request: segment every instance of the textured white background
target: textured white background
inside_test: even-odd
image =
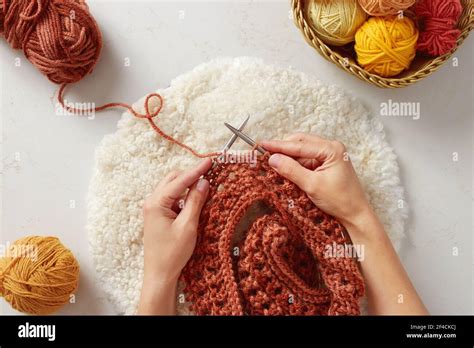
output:
[[[407,237],[402,247],[401,258],[426,305],[432,314],[460,314],[473,313],[473,120],[473,48],[472,37],[455,53],[460,65],[456,68],[449,62],[432,76],[408,88],[396,90],[383,90],[356,79],[326,61],[307,45],[290,18],[290,1],[96,1],[87,2],[103,33],[104,47],[101,58],[93,74],[71,88],[66,98],[81,101],[94,101],[98,104],[114,100],[132,102],[159,87],[166,87],[171,79],[216,56],[258,56],[271,63],[287,66],[312,74],[325,82],[339,84],[359,98],[385,124],[388,138],[398,154],[410,209]],[[93,165],[94,150],[104,135],[113,132],[122,111],[111,110],[98,114],[94,120],[56,115],[54,98],[57,87],[48,81],[25,60],[21,51],[12,51],[2,38],[0,42],[2,171],[1,194],[1,243],[6,243],[29,234],[56,235],[74,252],[82,267],[81,281],[76,303],[65,307],[60,314],[100,314],[113,313],[95,279],[84,226],[86,215],[84,201]],[[421,119],[380,117],[380,104],[389,100],[403,102],[421,102]],[[16,313],[0,299],[0,314]],[[454,151],[460,155],[457,162],[452,160]],[[459,248],[459,256],[453,256],[453,247]],[[15,67],[15,58],[20,58],[21,66]],[[75,202],[75,208],[71,208],[71,200]],[[124,64],[129,58],[130,66]]]

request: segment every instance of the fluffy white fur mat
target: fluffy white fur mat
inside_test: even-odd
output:
[[[317,134],[327,138],[337,139],[345,143],[359,177],[372,204],[397,248],[404,234],[404,225],[407,215],[406,205],[399,209],[399,202],[405,200],[395,153],[386,141],[382,124],[378,119],[370,117],[366,109],[354,98],[336,86],[328,86],[303,73],[266,64],[260,59],[245,57],[217,59],[201,65],[172,81],[170,87],[158,91],[165,99],[164,108],[156,122],[165,131],[201,152],[218,150],[231,135],[223,125],[224,120],[236,125],[248,114],[252,116],[245,130],[255,139],[279,139],[297,131]],[[181,148],[168,142],[153,131],[146,120],[137,119],[124,112],[116,133],[106,136],[96,151],[96,163],[88,194],[88,217],[87,226],[91,250],[99,278],[109,298],[119,313],[131,314],[135,312],[139,298],[143,273],[142,206],[144,199],[167,172],[194,164],[198,160]],[[133,106],[143,112],[144,97]],[[249,149],[247,145],[237,142],[232,149]]]

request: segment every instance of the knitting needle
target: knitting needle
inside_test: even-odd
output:
[[[227,142],[222,149],[221,152],[224,153],[229,150],[238,137],[238,135],[234,133],[230,139]],[[247,118],[239,125],[238,130],[241,131],[243,130],[248,121],[250,117],[250,115],[247,115]],[[222,154],[221,156],[223,156]]]
[[[217,166],[218,162],[224,158],[225,157],[225,153],[229,150],[239,136],[234,133],[229,139],[223,147],[221,151],[222,154],[218,157],[218,160],[213,162],[212,166],[208,173]],[[239,126],[239,131],[243,130],[247,123],[251,115],[247,115],[246,119],[242,121],[242,122]]]
[[[245,134],[240,131],[226,122],[225,121],[225,126],[230,129],[233,133],[239,137],[248,144],[253,147],[262,154],[265,154],[265,150],[260,146],[256,146],[256,142]]]

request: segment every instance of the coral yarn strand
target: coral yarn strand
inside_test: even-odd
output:
[[[62,107],[72,113],[99,111],[110,108],[121,107],[127,109],[134,117],[147,119],[152,128],[161,136],[173,143],[177,144],[197,157],[201,158],[219,156],[221,152],[200,153],[166,133],[158,127],[153,118],[157,116],[163,107],[163,98],[158,94],[154,93],[147,96],[145,104],[145,114],[138,113],[128,104],[119,102],[109,103],[89,110],[78,109],[64,104],[64,89],[69,84],[79,81],[93,70],[100,55],[102,47],[102,36],[95,20],[91,14],[85,0],[0,0],[0,33],[13,49],[23,49],[26,58],[42,73],[52,82],[60,85],[58,100]],[[153,97],[160,99],[160,106],[156,111],[150,112],[148,102]]]
[[[102,111],[111,108],[115,108],[119,107],[127,109],[133,116],[142,119],[146,119],[154,130],[156,132],[162,137],[175,144],[183,148],[199,158],[215,157],[221,154],[220,152],[199,153],[191,147],[178,140],[165,132],[155,123],[154,119],[162,110],[164,103],[163,97],[157,93],[148,94],[144,103],[145,113],[142,114],[133,109],[132,105],[120,102],[114,102],[105,104],[97,107],[85,109],[80,109],[69,106],[64,103],[64,91],[67,85],[68,84],[62,84],[58,93],[58,100],[62,107],[69,112],[78,114],[96,112]],[[149,104],[150,98],[157,97],[160,103],[157,109],[153,111],[150,111]]]

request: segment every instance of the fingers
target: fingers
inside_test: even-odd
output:
[[[315,170],[316,168],[320,167],[322,163],[316,159],[304,158],[297,158],[296,160],[304,167],[311,170]]]
[[[211,159],[207,158],[202,161],[195,167],[180,175],[174,180],[167,185],[165,193],[168,197],[177,200],[184,190],[185,190],[198,180],[200,176],[204,174],[210,169],[211,165]]]
[[[284,140],[291,141],[300,141],[313,142],[320,141],[327,142],[328,140],[324,138],[317,135],[298,132],[300,133],[294,133],[285,138]]]
[[[175,222],[185,224],[193,230],[197,228],[201,211],[207,197],[209,189],[209,182],[204,179],[199,179],[199,181],[192,186],[188,194],[185,202],[184,207],[178,216]]]
[[[200,176],[206,173],[210,168],[212,163],[210,159],[208,158],[201,162],[195,167],[185,172],[181,172],[175,171],[170,173],[159,183],[151,196],[146,200],[145,205],[146,210],[154,210],[157,208],[176,212],[177,208],[176,201],[183,197],[183,195],[187,189],[189,187],[198,180]]]
[[[166,184],[170,182],[175,179],[175,178],[181,174],[181,172],[179,171],[171,171],[171,172],[167,174],[161,182],[162,184]]]
[[[281,153],[296,158],[309,158],[318,160],[320,164],[340,153],[341,151],[345,151],[344,145],[339,142],[325,139],[315,135],[301,133],[297,133],[290,136],[284,140],[264,140],[259,143],[267,150],[271,152]]]
[[[314,178],[312,174],[312,171],[304,167],[297,161],[292,158],[285,155],[279,154],[273,154],[269,159],[269,164],[281,175],[289,180],[293,182],[304,191],[307,192],[310,188],[311,181],[314,181]]]
[[[184,191],[199,179],[199,177],[206,173],[211,168],[211,160],[208,158],[201,162],[195,167],[185,172],[180,173],[178,172],[172,172],[163,179],[157,187],[151,198],[153,200],[157,201],[161,207],[172,209],[173,205],[182,195]]]
[[[172,210],[177,214],[179,214],[182,209],[184,205],[185,204],[183,204],[186,198],[186,194],[184,191],[183,193],[179,198],[178,200],[174,201],[173,205],[172,206]]]
[[[152,195],[153,196],[158,197],[163,190],[164,186],[165,188],[167,184],[172,181],[182,173],[179,171],[171,171],[162,179],[155,189]]]

